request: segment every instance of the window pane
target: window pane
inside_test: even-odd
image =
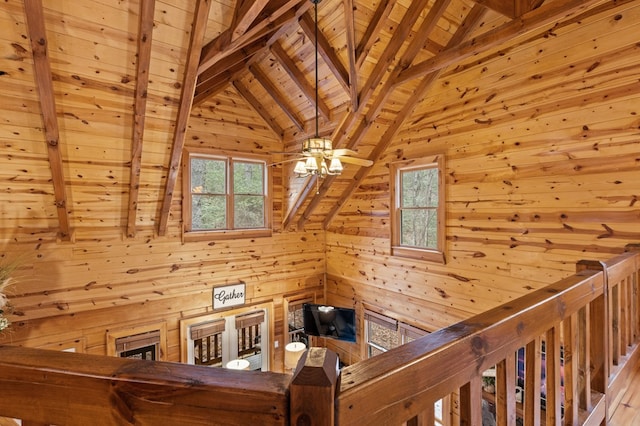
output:
[[[193,194],[192,197],[192,229],[196,230],[215,229],[222,229],[226,228],[226,196],[204,196]]]
[[[394,330],[384,327],[379,324],[372,321],[367,321],[368,329],[368,341],[386,349],[390,349],[395,347],[399,345],[398,332]]]
[[[401,172],[401,207],[434,207],[438,206],[438,172],[437,168],[425,168],[425,169],[406,171]]]
[[[191,158],[191,192],[203,194],[225,194],[225,190],[226,164],[224,160],[218,160],[198,158]]]
[[[235,228],[260,228],[264,227],[264,196],[240,195],[236,195],[234,198],[234,222]]]
[[[401,226],[400,244],[406,246],[437,249],[437,211],[434,209],[410,209],[410,210],[400,210],[401,220],[400,228]]]
[[[263,195],[264,191],[264,169],[262,163],[234,162],[234,171],[233,175],[234,183],[234,194],[240,194]]]

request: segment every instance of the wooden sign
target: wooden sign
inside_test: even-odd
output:
[[[234,306],[242,305],[245,303],[246,285],[243,281],[242,283],[220,287],[215,287],[213,290],[213,310],[227,308]]]

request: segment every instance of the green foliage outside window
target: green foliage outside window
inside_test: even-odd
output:
[[[438,187],[438,169],[434,167],[401,171],[400,228],[400,245],[422,248],[437,249],[438,239],[438,221],[437,212],[439,200]]]
[[[265,226],[265,165],[260,162],[236,161],[223,159],[201,158],[191,157],[191,200],[192,230],[212,230],[261,228]],[[230,173],[229,168],[233,171],[233,193],[228,193],[227,177]],[[229,199],[233,199],[233,223],[231,224],[227,216]]]

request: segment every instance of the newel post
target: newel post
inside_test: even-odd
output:
[[[336,388],[339,374],[338,357],[335,353],[325,348],[315,348],[311,347],[300,359],[290,385],[290,424],[298,426],[316,425],[321,426],[333,426],[335,422],[335,400]]]

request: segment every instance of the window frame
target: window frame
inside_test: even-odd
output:
[[[390,211],[391,219],[391,255],[445,264],[445,245],[446,241],[445,230],[445,183],[444,179],[445,165],[444,155],[439,154],[428,158],[395,162],[390,164],[390,189],[391,207]],[[438,205],[435,209],[437,217],[437,248],[424,248],[405,245],[401,244],[401,212],[400,197],[402,192],[401,183],[401,173],[407,171],[412,171],[422,169],[437,169],[438,183]]]
[[[266,156],[222,152],[210,150],[204,150],[184,149],[182,165],[183,169],[182,177],[183,197],[182,205],[183,223],[183,240],[188,241],[199,241],[215,239],[222,239],[268,237],[272,235],[272,177],[268,165],[269,161]],[[227,227],[223,229],[192,229],[191,163],[194,158],[207,160],[224,161],[226,165],[225,184]],[[264,226],[257,228],[239,228],[229,227],[230,220],[233,224],[234,206],[233,179],[234,163],[258,163],[262,165],[264,176],[263,182],[264,216]]]

